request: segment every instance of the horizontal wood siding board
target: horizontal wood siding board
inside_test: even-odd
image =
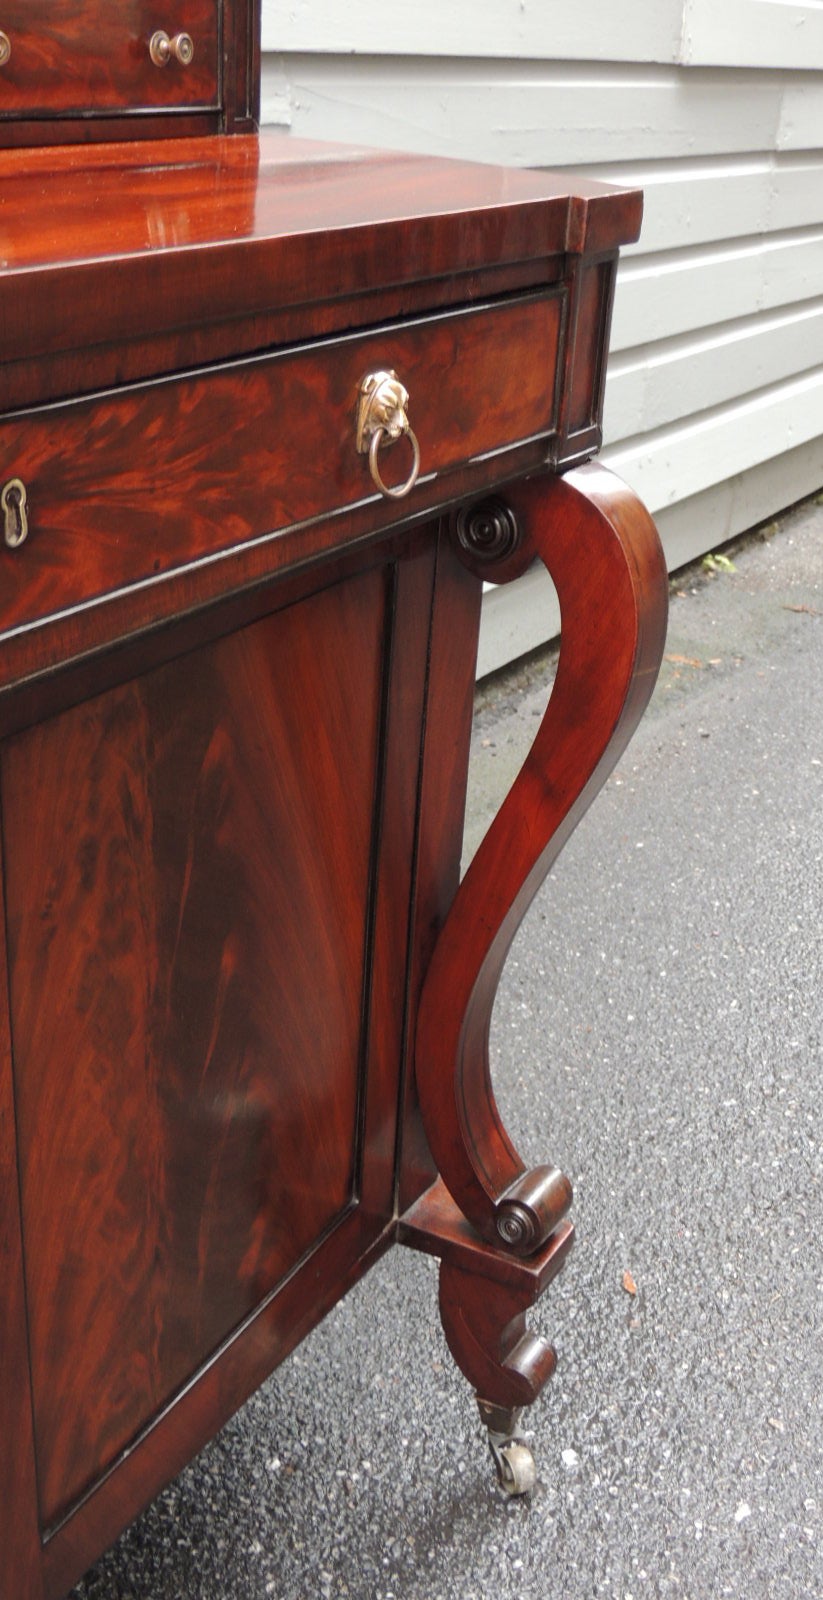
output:
[[[676,61],[681,50],[683,0],[623,0],[619,7],[600,0],[592,9],[507,0],[472,5],[470,12],[460,4],[443,5],[441,0],[416,0],[414,5],[378,8],[369,0],[351,0],[343,7],[338,0],[294,0],[286,7],[264,0],[262,32],[263,51],[318,52],[343,54],[462,57],[469,51],[477,57]]]
[[[262,117],[310,137],[353,139],[372,144],[519,165],[550,167],[611,162],[709,157],[784,149],[820,148],[823,137],[823,79],[820,74],[676,67],[643,63],[539,61],[297,54],[263,57]]]
[[[778,129],[777,148],[784,150],[818,149],[821,144],[821,109],[823,105],[823,86],[819,74],[797,73],[788,80],[782,99],[780,124]]]
[[[628,481],[654,515],[661,509],[810,440],[823,433],[823,367],[794,380],[773,386],[732,405],[715,408],[669,428],[662,428],[603,450],[603,462]]]
[[[789,0],[703,0],[685,0],[682,58],[687,63],[714,65],[732,63],[749,67],[806,69],[823,67],[823,9],[817,0],[794,4]]]
[[[699,557],[708,549],[716,549],[735,536],[748,532],[790,506],[816,493],[823,481],[823,437],[819,437],[740,473],[659,513],[657,519],[666,552],[669,570],[673,572]]]
[[[618,278],[611,346],[613,352],[737,318],[816,298],[823,283],[823,229],[815,229],[763,239],[758,238],[665,257],[636,258],[623,264]]]
[[[619,7],[603,2],[577,8],[509,0],[472,7],[470,17],[461,5],[443,6],[439,0],[416,0],[415,6],[377,9],[367,0],[350,0],[344,8],[335,0],[295,0],[287,7],[263,0],[263,50],[373,56],[462,57],[470,51],[474,57],[664,62],[714,66],[728,65],[771,68],[806,68],[823,66],[823,14],[818,4],[789,3],[785,0],[722,0],[623,0]]]
[[[606,388],[604,439],[610,445],[795,376],[823,364],[823,297],[816,301],[779,314],[746,318],[688,337],[678,337],[616,355],[610,363]]]

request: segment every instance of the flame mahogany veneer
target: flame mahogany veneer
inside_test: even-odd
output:
[[[442,1321],[456,1359],[496,1419],[535,1397],[555,1365],[552,1348],[529,1333],[524,1315],[558,1270],[571,1243],[569,1180],[549,1164],[527,1171],[500,1121],[488,1073],[488,1033],[494,994],[512,935],[545,872],[631,734],[651,690],[662,647],[667,585],[655,528],[634,496],[588,459],[597,447],[616,250],[639,229],[638,194],[458,163],[220,131],[114,144],[60,121],[75,101],[45,70],[58,46],[46,37],[40,99],[20,68],[6,114],[0,221],[0,484],[25,483],[29,534],[15,549],[0,543],[0,788],[3,888],[0,1066],[0,1600],[56,1600],[386,1248],[398,1240],[441,1256]],[[481,581],[508,581],[537,557],[559,589],[564,632],[557,683],[530,756],[461,885],[459,863]],[[402,502],[381,497],[353,443],[358,386],[369,369],[396,368],[421,448],[420,481]],[[217,71],[222,128],[238,125],[243,73],[234,56]],[[129,84],[101,78],[96,118],[130,114]],[[250,34],[250,7],[223,9],[223,48]],[[408,470],[407,443],[380,454],[390,482]],[[48,6],[16,7],[31,26]]]

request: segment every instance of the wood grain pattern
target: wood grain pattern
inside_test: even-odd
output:
[[[239,1328],[194,1383],[179,1394],[139,1443],[98,1486],[49,1540],[41,1554],[46,1600],[60,1600],[129,1522],[134,1519],[159,1490],[187,1465],[208,1440],[393,1243],[393,1231],[357,1209],[349,1212],[280,1290]],[[0,1572],[1,1600],[30,1600],[16,1586],[14,1573]]]
[[[254,132],[259,121],[260,97],[260,0],[222,0],[223,46],[224,79],[223,84],[224,127],[230,133]]]
[[[363,546],[421,524],[443,509],[443,484],[448,484],[448,502],[459,503],[462,494],[478,492],[544,466],[546,445],[539,439],[458,467],[446,478],[417,483],[414,514],[408,507],[399,522],[397,506],[374,496],[352,507],[344,517],[330,517],[267,536],[175,570],[163,581],[154,580],[115,593],[103,603],[56,614],[51,620],[5,635],[0,657],[0,701],[0,728],[21,726],[18,705],[38,699],[55,667],[72,665],[83,671],[109,646],[140,639],[145,630],[158,630],[177,617],[207,616],[213,605],[229,595],[238,597],[277,576],[287,582],[318,562],[347,553],[356,556]]]
[[[455,899],[480,585],[448,541],[448,511],[489,488],[563,460],[555,432],[564,394],[568,449],[595,445],[613,250],[638,232],[639,194],[539,175],[280,140],[218,137],[4,151],[0,216],[0,444],[5,475],[26,479],[32,528],[21,550],[1,553],[0,766],[12,1066],[0,1072],[0,1294],[15,1383],[0,1382],[0,1428],[19,1441],[19,1472],[0,1467],[0,1600],[55,1600],[391,1242],[397,1211],[431,1186],[438,1133],[422,1125],[408,1062],[426,965],[448,946]],[[417,1222],[444,1258],[443,1320],[463,1368],[499,1403],[546,1378],[551,1360],[526,1333],[522,1309],[562,1259],[566,1228],[528,1264],[479,1242],[449,1202]],[[409,505],[378,499],[351,439],[357,387],[369,366],[394,366],[407,384],[425,472]],[[256,97],[254,0],[225,1],[223,111],[226,128],[247,125]],[[479,960],[482,1011],[495,979],[477,939],[500,905],[493,861],[471,937],[455,961],[454,1003]],[[504,1141],[482,1075],[461,1077],[474,1156]],[[557,538],[543,479],[511,489],[543,554]],[[0,113],[6,139],[61,137],[71,121],[57,105],[40,120]],[[589,512],[571,519],[562,564],[596,546]],[[179,106],[135,121],[191,129],[196,113]],[[99,105],[71,136],[128,124]],[[596,664],[582,651],[581,701],[596,694]],[[530,869],[516,847],[503,876],[520,909],[512,878]],[[530,828],[546,822],[529,786],[521,812]],[[594,549],[609,605],[621,582]],[[61,0],[46,19],[59,30],[71,12]],[[616,654],[632,649],[609,623]]]
[[[170,334],[298,306],[309,307],[393,285],[403,314],[401,286],[451,276],[546,260],[573,250],[607,250],[637,236],[642,208],[640,194],[562,176],[498,170],[478,165],[284,139],[270,132],[257,139],[239,136],[51,150],[11,151],[4,153],[0,317],[4,354],[9,360],[85,349],[90,363],[99,345]],[[313,332],[312,311],[305,312],[306,337]]]
[[[449,536],[448,518],[443,519],[438,541],[436,581],[433,594],[425,707],[425,735],[420,776],[419,823],[412,889],[412,937],[407,985],[406,1054],[407,1066],[402,1084],[398,1160],[398,1210],[404,1214],[436,1178],[436,1169],[421,1121],[414,1074],[414,1039],[421,991],[436,942],[458,889],[474,696],[474,666],[481,606],[481,586],[459,559]]]
[[[361,1008],[383,636],[383,576],[373,572],[61,715],[8,742],[2,758],[14,1059],[41,1513],[45,1526],[57,1520],[352,1201],[358,1123]]]
[[[394,568],[393,613],[386,681],[386,717],[377,870],[375,879],[373,957],[365,1030],[368,1038],[368,1095],[360,1176],[360,1210],[385,1217],[387,1192],[395,1202],[395,1173],[400,1144],[399,1087],[406,1070],[409,1044],[408,977],[412,931],[411,913],[418,821],[419,785],[425,725],[424,712],[428,670],[429,627],[435,582],[436,526],[421,539],[406,541],[403,557]],[[388,1062],[397,1069],[387,1073]]]
[[[2,25],[11,42],[11,56],[0,72],[0,120],[25,113],[28,117],[83,112],[85,116],[115,111],[192,106],[215,107],[219,104],[219,0],[167,0],[159,5],[145,0],[119,0],[115,6],[101,0],[3,0]],[[175,61],[159,69],[149,55],[149,40],[158,27],[171,34],[187,31],[196,46],[193,61],[185,69]]]
[[[465,461],[533,436],[549,437],[554,426],[561,299],[557,297],[532,297],[402,325],[308,349],[20,416],[0,422],[0,449],[5,471],[27,485],[30,532],[25,547],[1,551],[0,630],[11,629],[206,555],[375,496],[366,460],[355,448],[354,423],[359,386],[368,371],[394,367],[410,392],[409,415],[419,439],[424,477],[447,472]],[[381,455],[382,473],[390,481],[407,472],[409,449],[402,441]]]
[[[427,1136],[441,1176],[461,1209],[483,1238],[527,1254],[545,1242],[569,1203],[570,1191],[562,1176],[542,1167],[528,1174],[503,1125],[493,1096],[488,1051],[492,1005],[510,941],[544,875],[627,743],[652,690],[663,650],[667,604],[666,570],[653,522],[629,490],[598,465],[589,465],[562,479],[536,479],[513,487],[507,497],[526,534],[509,559],[476,562],[477,569],[499,578],[514,577],[538,552],[558,586],[563,626],[559,671],[546,714],[520,774],[468,869],[435,947],[420,1003],[416,1050],[416,1080]]]
[[[0,1215],[0,1438],[5,1442],[0,1454],[0,1595],[5,1599],[7,1577],[13,1587],[14,1600],[44,1600],[37,1507],[36,1473],[20,1213],[17,1136],[6,981],[0,989]],[[0,971],[6,972],[5,918],[0,917]]]

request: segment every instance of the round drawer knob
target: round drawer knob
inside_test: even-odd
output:
[[[411,492],[417,480],[421,464],[420,447],[407,415],[409,394],[393,370],[369,373],[360,386],[358,402],[356,441],[358,452],[368,454],[370,472],[375,485],[384,496],[391,499],[403,498]],[[407,478],[396,487],[385,483],[380,471],[379,452],[386,446],[390,446],[404,436],[408,439],[412,452],[412,463]]]
[[[156,66],[165,66],[173,58],[181,65],[185,67],[190,65],[194,57],[194,42],[188,33],[182,32],[170,38],[164,30],[158,30],[152,36],[149,43],[150,58]]]
[[[12,48],[10,39],[6,33],[0,30],[0,66],[4,66],[9,61]]]

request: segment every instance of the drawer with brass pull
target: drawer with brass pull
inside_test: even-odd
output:
[[[7,632],[235,549],[380,498],[382,522],[397,499],[412,514],[427,486],[475,460],[529,441],[539,441],[534,464],[546,454],[556,420],[563,299],[558,292],[541,292],[386,327],[8,417],[0,423],[0,630]]]
[[[98,0],[69,3],[65,0],[5,0],[0,10],[0,126],[6,119],[69,117],[80,114],[87,118],[156,110],[213,109],[219,105],[219,0],[120,0],[114,5]]]

